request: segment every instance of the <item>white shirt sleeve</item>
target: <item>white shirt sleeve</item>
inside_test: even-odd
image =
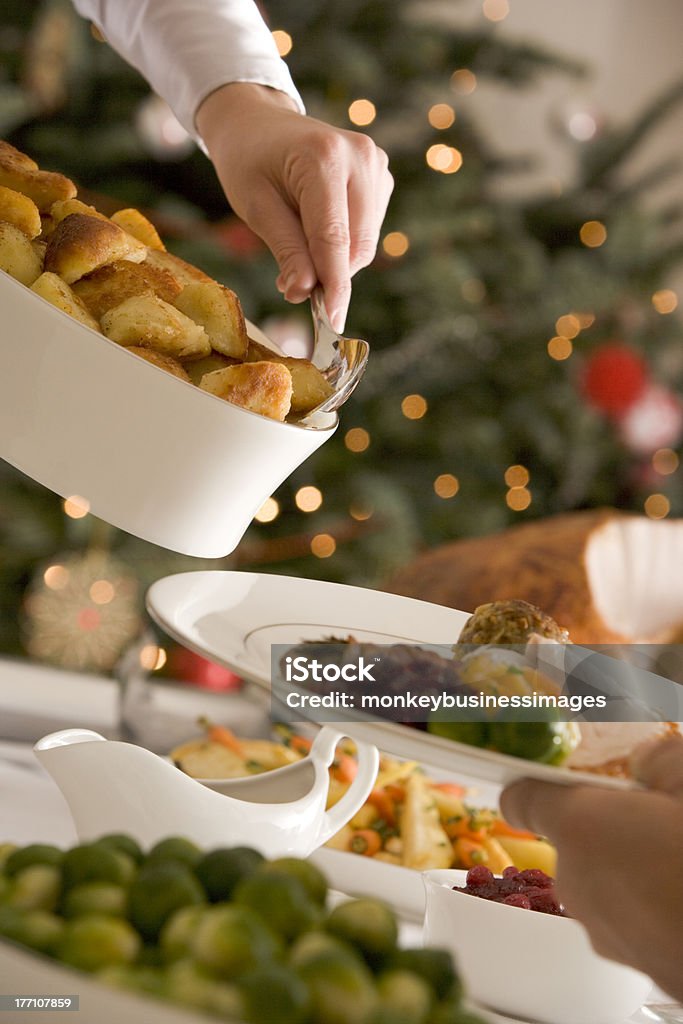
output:
[[[147,79],[153,90],[167,102],[184,128],[197,139],[195,116],[200,103],[214,90],[229,82],[252,82],[272,87],[291,96],[303,114],[304,106],[285,63],[280,57],[271,33],[252,0],[72,0],[76,9],[97,26],[109,44]]]

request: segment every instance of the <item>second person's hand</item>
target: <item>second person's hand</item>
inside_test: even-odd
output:
[[[213,92],[199,107],[196,122],[231,207],[270,248],[279,266],[277,287],[291,303],[304,301],[318,281],[323,286],[327,311],[336,330],[342,332],[351,294],[351,277],[374,258],[384,217],[393,186],[386,154],[365,134],[335,128],[299,113],[289,96],[264,86],[247,83],[230,83]]]
[[[507,821],[547,836],[558,847],[557,888],[571,915],[583,923],[597,952],[646,972],[673,997],[683,1000],[683,978],[681,967],[683,920],[683,873],[680,866],[683,847],[683,738],[675,736],[641,748],[633,759],[633,775],[648,788],[620,791],[579,785],[566,786],[526,779],[509,785],[501,795],[501,809]]]

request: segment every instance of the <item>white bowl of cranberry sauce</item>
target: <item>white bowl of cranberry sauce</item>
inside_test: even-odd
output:
[[[646,975],[597,955],[582,924],[566,916],[555,894],[552,881],[540,871],[506,872],[505,877],[494,877],[487,868],[478,867],[467,872],[459,870],[435,870],[422,873],[426,892],[425,945],[449,949],[456,959],[468,993],[473,1000],[496,1011],[545,1024],[623,1024],[645,1001],[653,983]]]

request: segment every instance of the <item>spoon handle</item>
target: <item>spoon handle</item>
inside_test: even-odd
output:
[[[325,307],[323,291],[321,285],[316,285],[310,296],[311,308],[314,326],[314,345],[311,360],[318,369],[324,371],[331,367],[338,355],[339,337],[332,327]]]

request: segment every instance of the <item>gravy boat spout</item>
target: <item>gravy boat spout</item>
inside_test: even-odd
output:
[[[64,794],[81,841],[90,841],[110,833],[128,833],[145,848],[170,835],[185,836],[203,847],[249,845],[270,858],[287,855],[307,857],[346,824],[365,802],[375,782],[380,758],[376,747],[356,741],[359,771],[344,796],[328,812],[329,768],[343,734],[327,726],[320,729],[306,759],[260,775],[221,782],[219,788],[205,786],[153,752],[130,743],[109,740],[90,730],[68,729],[45,736],[34,745],[34,753]]]

